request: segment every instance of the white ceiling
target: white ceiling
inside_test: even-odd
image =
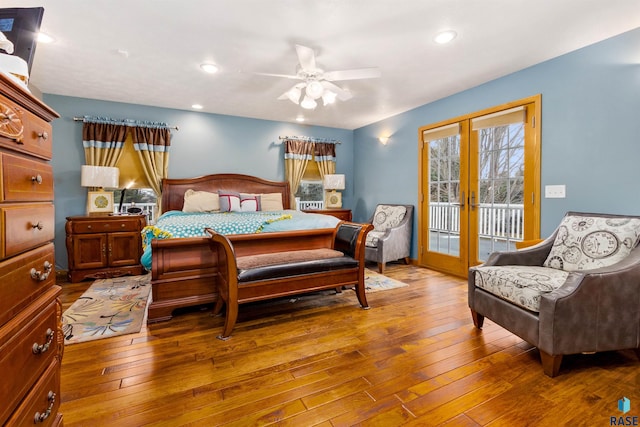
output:
[[[15,0],[2,0],[1,7],[45,7],[41,30],[57,39],[53,45],[38,44],[30,82],[45,93],[188,110],[195,103],[203,104],[205,112],[289,122],[303,113],[307,124],[354,129],[450,95],[640,26],[640,0],[212,0]],[[327,71],[378,66],[383,76],[377,79],[335,82],[355,95],[350,100],[309,111],[278,97],[292,86],[293,80],[258,75],[254,73],[296,74],[295,43],[314,48],[318,65]],[[438,45],[431,39],[443,29],[457,30],[458,38],[448,45]],[[204,74],[198,67],[203,62],[214,62],[221,69],[216,75]]]

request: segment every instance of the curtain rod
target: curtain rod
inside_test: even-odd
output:
[[[128,120],[123,120],[109,119],[107,120],[112,120],[115,122],[123,122],[126,126],[126,122],[133,123],[139,122],[143,124],[145,123],[144,121]],[[74,122],[75,121],[80,121],[84,122],[87,119],[91,119],[90,117],[86,116],[84,117],[73,117]],[[179,130],[178,126],[173,126],[165,125],[167,128],[172,129]],[[106,119],[104,118],[98,118],[101,119]]]
[[[335,139],[317,138],[302,136],[279,136],[280,141],[281,140],[298,140],[310,142],[321,142],[328,143],[341,144],[341,142]]]

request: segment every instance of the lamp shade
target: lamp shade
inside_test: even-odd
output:
[[[119,169],[116,167],[92,166],[83,165],[81,169],[81,186],[86,187],[115,188],[119,188]]]
[[[325,190],[345,190],[345,174],[325,174],[323,181],[323,186]]]

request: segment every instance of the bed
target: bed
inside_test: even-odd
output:
[[[218,260],[209,246],[209,239],[203,231],[203,236],[178,238],[156,238],[150,241],[150,264],[152,291],[152,301],[149,306],[148,319],[150,323],[171,319],[176,309],[213,303],[217,300],[216,281]],[[161,208],[165,215],[173,211],[182,211],[187,190],[215,193],[221,190],[233,191],[238,193],[272,195],[279,193],[282,197],[282,206],[284,210],[291,210],[291,195],[288,182],[271,181],[252,176],[239,174],[214,174],[195,178],[181,179],[163,179]],[[236,256],[240,256],[282,251],[330,247],[338,220],[325,215],[326,227],[285,231],[264,231],[253,234],[235,234],[227,236],[234,245]]]

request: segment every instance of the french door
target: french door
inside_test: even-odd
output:
[[[540,97],[536,96],[443,123],[421,128],[419,133],[421,148],[420,164],[421,182],[421,200],[419,212],[419,263],[423,266],[465,277],[469,267],[484,262],[493,251],[514,250],[516,242],[539,237],[540,163],[539,124],[535,123],[540,107]]]

